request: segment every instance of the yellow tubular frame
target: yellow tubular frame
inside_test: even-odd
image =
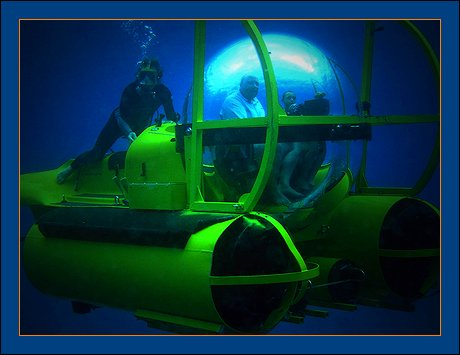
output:
[[[242,21],[243,26],[254,44],[261,63],[267,92],[267,116],[245,120],[236,119],[212,121],[203,121],[204,109],[205,29],[205,21],[200,20],[195,22],[195,38],[194,83],[192,117],[192,124],[190,178],[189,194],[190,198],[190,210],[229,213],[247,213],[253,210],[260,198],[268,181],[275,158],[279,127],[284,126],[318,124],[331,124],[330,117],[320,116],[311,116],[307,123],[302,117],[290,116],[290,120],[284,120],[285,115],[278,103],[278,94],[275,76],[269,53],[261,34],[254,22],[247,20]],[[250,192],[242,196],[239,201],[231,202],[212,202],[204,201],[201,188],[202,158],[203,152],[202,139],[204,130],[232,128],[230,127],[248,128],[255,127],[266,128],[265,148],[259,171],[254,184]],[[374,194],[412,196],[419,194],[428,183],[435,169],[439,166],[440,144],[440,128],[438,125],[438,134],[429,160],[422,175],[413,187],[392,188],[378,187],[369,187],[366,180],[367,141],[364,142],[360,169],[356,181],[356,194]],[[354,124],[365,123],[373,126],[395,124],[439,123],[441,115],[409,115],[371,116],[365,112],[361,117],[353,116],[334,116],[334,123],[341,124]],[[364,52],[364,61],[361,86],[360,101],[370,101],[373,51],[373,41],[374,21],[370,21],[366,26]],[[402,25],[411,32],[421,44],[428,57],[437,81],[439,84],[440,73],[439,62],[434,52],[423,35],[410,21],[401,21]]]
[[[262,194],[270,176],[276,152],[278,134],[279,118],[281,111],[278,104],[278,95],[274,72],[267,48],[261,34],[253,21],[245,21],[241,22],[254,44],[262,66],[267,95],[267,117],[248,120],[203,121],[204,75],[205,50],[204,46],[205,30],[205,21],[197,21],[195,27],[195,49],[194,84],[192,118],[191,165],[190,202],[190,209],[194,211],[201,211],[233,213],[248,213],[254,208]],[[264,153],[259,171],[254,184],[250,192],[242,196],[238,202],[204,202],[201,192],[201,170],[203,149],[202,144],[203,131],[207,129],[226,128],[231,127],[247,128],[252,127],[263,127],[267,128]]]

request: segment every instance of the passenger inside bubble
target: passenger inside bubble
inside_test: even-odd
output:
[[[325,158],[326,152],[326,143],[322,141],[310,141],[308,142],[292,142],[278,143],[277,150],[272,173],[262,198],[263,203],[289,206],[294,202],[304,199],[311,193],[314,187],[314,179]],[[249,192],[255,181],[261,162],[264,148],[264,144],[246,144],[244,145],[228,145],[216,146],[214,163],[217,171],[228,185],[235,190],[226,200],[234,200],[236,196]],[[259,82],[255,75],[243,75],[240,82],[239,91],[231,94],[224,101],[220,114],[220,119],[265,117],[265,111],[257,98]],[[295,103],[296,99],[295,94],[291,91],[286,91],[282,96],[283,107],[288,115],[301,115],[300,110],[302,106]],[[325,93],[316,93],[315,99],[324,100]],[[312,112],[311,115],[329,114],[328,109],[327,112]]]

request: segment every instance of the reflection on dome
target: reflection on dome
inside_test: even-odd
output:
[[[326,55],[319,49],[307,41],[294,36],[278,34],[268,34],[263,36],[268,49],[275,73],[280,101],[283,92],[288,90],[296,92],[298,103],[315,98],[316,93],[320,92],[324,93],[331,104],[331,113],[340,110],[338,87],[332,67]],[[266,94],[261,65],[252,41],[248,38],[229,45],[210,60],[206,67],[205,74],[205,120],[212,120],[217,119],[222,103],[227,95],[238,89],[241,78],[245,73],[257,76],[260,82],[258,98],[266,109]],[[347,168],[346,163],[346,145],[342,144],[327,142],[327,154],[323,164],[324,168],[317,178],[314,188],[300,200],[291,201],[290,209],[312,207],[331,186],[342,177]],[[205,154],[203,161],[209,161],[209,157]]]
[[[270,53],[279,88],[301,89],[306,95],[305,90],[313,90],[312,83],[318,83],[323,87],[333,88],[336,82],[328,83],[334,80],[332,71],[327,58],[317,47],[302,39],[292,36],[277,34],[268,34],[263,37]],[[233,44],[223,50],[210,61],[205,73],[205,85],[208,95],[226,94],[238,88],[241,76],[246,73],[252,73],[258,76],[261,83],[261,92],[258,96],[263,97],[263,76],[260,64],[254,45],[250,39],[244,39]]]

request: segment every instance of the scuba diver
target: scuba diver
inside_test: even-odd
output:
[[[92,149],[81,154],[67,167],[58,173],[56,178],[57,184],[62,184],[76,171],[94,162],[102,160],[105,154],[116,141],[119,137],[126,137],[131,144],[151,123],[153,116],[160,106],[163,106],[167,119],[176,122],[181,118],[174,109],[170,90],[160,82],[163,72],[159,63],[156,59],[152,59],[144,58],[138,65],[136,76],[136,80],[128,85],[124,90],[121,96],[120,105],[114,109],[98,137],[95,144]],[[161,114],[160,119],[157,125],[161,125]]]

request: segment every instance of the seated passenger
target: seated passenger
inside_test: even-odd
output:
[[[278,143],[273,169],[262,198],[263,203],[270,203],[288,205],[305,197],[312,191],[314,178],[325,157],[325,142],[296,142],[292,143]],[[248,144],[246,145],[222,145],[216,147],[215,156],[215,166],[217,171],[229,185],[237,190],[237,195],[249,192],[254,182],[258,172],[265,144]],[[265,112],[257,97],[259,84],[257,78],[251,75],[244,75],[241,80],[239,91],[228,96],[224,102],[220,114],[220,119],[261,117],[265,116]],[[283,95],[283,104],[286,110],[295,103],[295,94],[290,90]]]
[[[243,75],[240,82],[239,91],[229,95],[224,101],[220,113],[220,119],[241,118],[265,117],[265,111],[257,97],[259,86],[259,82],[256,76],[250,75]]]
[[[150,126],[154,114],[162,104],[165,111],[167,119],[173,121],[177,122],[179,116],[174,110],[171,92],[166,86],[160,83],[163,72],[158,61],[154,59],[145,59],[139,63],[136,75],[136,80],[128,85],[124,90],[121,97],[120,104],[112,113],[99,135],[92,149],[81,154],[67,167],[58,173],[56,180],[58,184],[64,183],[73,173],[81,168],[97,161],[102,160],[105,154],[119,137],[126,137],[130,143],[134,141],[140,133]]]
[[[279,143],[277,157],[280,161],[278,170],[274,170],[274,173],[278,172],[278,176],[273,178],[277,183],[276,188],[277,192],[275,196],[277,198],[276,203],[287,204],[294,202],[306,197],[312,190],[314,186],[314,179],[317,172],[324,160],[326,152],[326,146],[324,141],[310,141],[307,142]],[[290,91],[286,91],[282,96],[282,100],[283,106],[288,115],[292,113],[296,103],[296,96],[294,92]]]
[[[258,164],[254,150],[258,144],[247,144],[245,145],[219,145],[215,147],[215,167],[218,172],[231,187],[235,188],[238,195],[248,192],[251,188],[258,171]],[[219,115],[221,119],[244,118],[265,117],[265,111],[260,102],[256,97],[258,93],[259,83],[257,77],[250,75],[243,75],[240,81],[240,85],[238,91],[229,95],[224,101]]]

